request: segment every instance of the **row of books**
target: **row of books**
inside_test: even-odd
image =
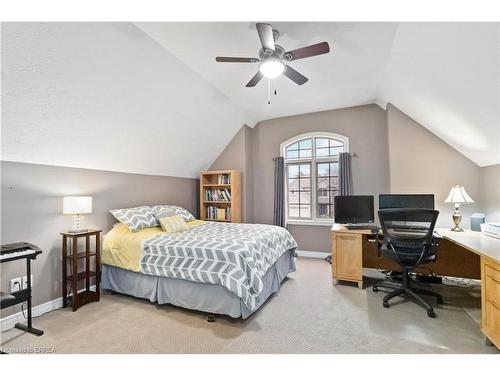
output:
[[[230,209],[229,207],[225,208],[221,208],[214,206],[208,206],[206,207],[207,215],[207,219],[226,220],[230,221],[231,219]]]
[[[204,200],[207,201],[221,201],[230,202],[231,200],[231,196],[230,189],[209,189],[205,190],[205,195]]]
[[[222,175],[218,175],[218,184],[229,184],[231,183],[230,178],[230,174],[220,174]]]

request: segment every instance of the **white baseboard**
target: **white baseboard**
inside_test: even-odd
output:
[[[56,310],[63,307],[63,301],[62,296],[58,298],[33,307],[32,308],[32,314],[33,318],[37,318],[36,317],[51,311]],[[20,310],[20,312],[10,315],[0,319],[0,331],[2,332],[12,328],[18,323],[26,323],[26,319]],[[91,285],[90,289],[95,292],[95,285]],[[86,289],[82,289],[77,292],[83,292]],[[15,306],[19,306],[22,304],[14,305]],[[69,296],[73,295],[70,292]],[[27,313],[25,310],[25,316]]]
[[[62,297],[61,297],[36,306],[32,307],[32,311],[33,317],[61,308],[63,305],[63,301]],[[25,323],[26,320],[21,312],[16,313],[0,319],[0,328],[2,332],[9,329],[13,328],[17,323]],[[14,306],[20,306],[19,304]],[[27,314],[26,310],[24,314]]]
[[[319,258],[323,259],[327,257],[327,256],[332,254],[325,252],[310,251],[298,250],[296,252],[299,257]]]

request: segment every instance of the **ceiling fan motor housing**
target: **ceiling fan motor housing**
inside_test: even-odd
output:
[[[285,51],[283,47],[279,45],[275,45],[275,50],[273,51],[268,49],[266,50],[262,48],[259,51],[259,57],[261,61],[265,61],[266,59],[270,57],[282,59],[284,57]]]

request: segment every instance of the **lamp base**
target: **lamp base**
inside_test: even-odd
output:
[[[455,227],[450,229],[452,230],[451,231],[459,232],[463,232],[464,230],[459,227],[460,221],[461,223],[462,216],[459,210],[459,204],[456,204],[455,206],[455,210],[452,216]]]

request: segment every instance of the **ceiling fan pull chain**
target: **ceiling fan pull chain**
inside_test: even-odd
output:
[[[268,79],[268,104],[271,104],[271,81],[272,80]]]

